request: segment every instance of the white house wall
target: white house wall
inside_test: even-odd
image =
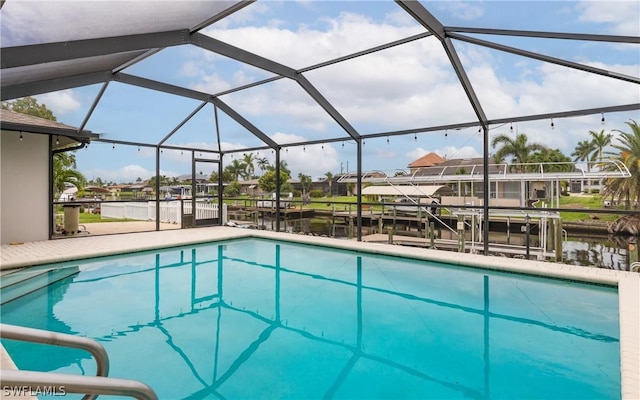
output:
[[[48,136],[24,133],[22,142],[19,133],[14,132],[2,131],[0,137],[0,242],[4,244],[14,242],[22,242],[48,239],[50,226],[48,206],[49,165],[48,160]]]

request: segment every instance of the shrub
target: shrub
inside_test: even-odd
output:
[[[311,190],[309,193],[309,197],[313,198],[317,198],[324,197],[324,192],[321,190],[317,189],[315,190]]]
[[[238,182],[236,181],[231,183],[226,187],[225,188],[223,194],[228,197],[234,197],[239,195],[240,193],[241,188]]]

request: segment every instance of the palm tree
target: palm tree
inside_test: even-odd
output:
[[[497,163],[503,162],[507,156],[511,156],[511,163],[518,164],[522,164],[530,162],[531,156],[533,152],[547,149],[544,145],[536,143],[529,143],[526,134],[518,134],[514,140],[512,138],[504,134],[500,134],[492,140],[492,147],[494,148],[498,145],[502,145],[493,156]],[[527,168],[521,165],[515,168],[518,170],[523,171]]]
[[[300,173],[298,175],[302,189],[303,193],[303,197],[306,194],[310,187],[312,182],[311,176]]]
[[[604,129],[599,132],[592,131],[588,131],[592,138],[592,144],[594,148],[592,155],[592,160],[602,160],[603,149],[611,144],[612,134],[605,134]]]
[[[574,157],[573,161],[585,161],[587,166],[587,171],[590,171],[590,161],[594,161],[594,157],[593,154],[596,149],[593,141],[585,140],[578,142],[573,153],[570,155]]]
[[[263,175],[268,168],[268,167],[270,164],[267,158],[265,157],[261,157],[263,158],[258,158],[256,159],[258,167],[261,171]]]
[[[53,158],[53,184],[56,197],[65,190],[65,183],[70,183],[75,185],[79,191],[83,189],[86,180],[82,173],[76,170],[76,159],[74,154],[66,152],[56,153]]]
[[[285,173],[290,176],[291,176],[291,172],[286,161],[285,160],[281,160],[280,163],[280,171]],[[267,171],[275,171],[275,166],[271,165],[268,165],[267,167]]]
[[[253,153],[246,153],[243,158],[243,162],[245,166],[244,176],[246,180],[251,180],[255,171],[255,170],[253,162],[257,159]]]
[[[332,195],[332,183],[333,175],[330,171],[325,173],[325,177],[327,178],[329,189],[329,196],[327,197],[331,197]]]
[[[615,130],[621,134],[616,138],[618,142],[611,145],[619,152],[607,152],[611,159],[616,160],[624,164],[628,169],[631,175],[629,178],[607,178],[605,181],[604,196],[610,195],[619,200],[626,199],[628,208],[630,203],[635,204],[635,207],[639,207],[640,195],[640,127],[636,121],[632,120],[629,122],[625,122],[631,130],[631,133]],[[612,170],[617,168],[616,166],[609,164],[602,165],[602,170]]]
[[[228,166],[224,169],[228,169],[230,173],[234,178],[235,181],[238,181],[240,176],[245,173],[246,169],[246,165],[240,161],[236,159],[234,159],[231,164],[227,165]]]

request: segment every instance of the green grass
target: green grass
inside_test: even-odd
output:
[[[560,196],[560,208],[586,209],[584,212],[562,212],[560,213],[562,220],[567,222],[588,221],[592,221],[595,219],[602,221],[614,221],[620,216],[616,214],[606,214],[594,212],[592,211],[605,209],[601,195],[594,194],[596,195],[586,195],[576,196],[578,195],[564,196]]]
[[[90,223],[105,222],[122,222],[135,221],[130,219],[122,219],[110,218],[102,219],[100,214],[80,213],[79,216],[79,223],[82,224]]]

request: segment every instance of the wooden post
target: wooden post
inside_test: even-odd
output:
[[[396,206],[393,206],[393,229],[395,232],[396,228]]]
[[[629,265],[631,265],[634,263],[639,261],[639,253],[640,251],[638,247],[639,247],[637,242],[630,242],[628,245],[628,255]]]
[[[422,221],[421,211],[421,207],[419,206],[418,205],[417,216],[417,230],[418,230],[417,234],[418,238],[421,238],[422,236],[422,225],[421,221]]]
[[[383,219],[382,214],[378,219],[378,230],[381,235],[383,232]]]
[[[507,216],[507,223],[506,221],[507,227],[507,244],[510,244],[510,216]]]
[[[348,233],[348,238],[351,239],[353,238],[353,234],[354,226],[353,217],[349,216]]]
[[[431,243],[431,248],[435,248],[435,222],[430,222],[429,225],[429,235]]]
[[[394,232],[393,228],[389,227],[388,228],[388,244],[393,244],[393,232]]]
[[[457,224],[458,240],[458,252],[460,252],[464,253],[465,251],[465,231],[464,224],[465,226],[464,219],[462,221],[458,220]]]
[[[556,262],[562,262],[563,258],[563,245],[562,224],[562,220],[559,218],[555,219],[554,218],[555,234],[554,238],[555,240],[555,254]]]

